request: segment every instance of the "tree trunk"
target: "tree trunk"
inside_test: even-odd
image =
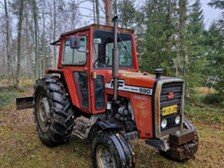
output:
[[[34,44],[35,48],[34,50],[35,56],[35,78],[40,77],[40,71],[39,73],[40,69],[38,63],[39,63],[38,54],[38,27],[37,12],[37,5],[36,0],[33,0],[32,3],[32,9],[34,24],[34,34],[35,46]]]
[[[96,18],[97,24],[100,24],[100,20],[99,7],[99,0],[95,0],[96,6],[95,4],[96,8]]]
[[[106,25],[112,25],[112,1],[110,0],[105,0],[105,4],[106,18]]]
[[[117,2],[118,4],[117,0],[114,0],[114,15],[117,16],[118,12],[118,7]]]
[[[7,0],[4,0],[5,13],[6,27],[6,47],[7,59],[7,63],[8,81],[10,85],[10,79],[11,79],[13,75],[12,74],[12,70],[11,66],[12,62],[11,63],[10,48],[9,50],[10,44],[10,39],[9,20],[8,11],[8,7],[7,7],[8,5],[6,1]],[[13,86],[14,84],[14,79],[13,81]]]
[[[189,98],[190,97],[188,76],[189,64],[188,55],[186,37],[186,29],[187,11],[187,0],[179,0],[179,41],[180,39],[179,43],[180,47],[179,52],[180,50],[180,55],[182,58],[182,70],[180,71],[184,72],[182,74],[185,80],[185,98]]]
[[[47,46],[46,41],[46,37],[45,33],[46,29],[45,20],[45,3],[43,3],[42,16],[42,25],[43,23],[42,30],[42,34],[41,39],[42,37],[41,43],[43,55],[43,61],[42,76],[46,68],[46,59],[47,61],[46,57],[46,53],[47,55],[46,50],[46,44]]]
[[[20,0],[19,3],[19,14],[18,18],[19,16],[18,21],[18,36],[17,51],[17,64],[16,79],[15,87],[18,87],[19,83],[19,79],[21,64],[21,38],[22,28],[23,16],[24,0]]]
[[[37,80],[36,79],[35,75],[36,71],[35,66],[35,56],[33,61],[33,51],[35,50],[35,46],[34,41],[35,41],[33,24],[30,23],[30,20],[32,23],[32,20],[28,19],[31,17],[28,14],[28,9],[26,9],[25,12],[24,11],[27,27],[26,36],[28,41],[27,44],[29,44],[28,53],[29,64],[32,71],[31,73],[30,71],[30,74],[32,78],[33,81]],[[34,43],[30,43],[31,40]]]
[[[179,36],[180,56],[183,56],[183,60],[185,61],[182,61],[183,69],[182,69],[184,77],[185,76],[188,69],[188,54],[186,52],[187,50],[185,41],[186,39],[186,32],[185,34],[186,26],[186,21],[187,13],[186,8],[187,0],[179,0]]]
[[[95,6],[95,1],[93,0],[93,19],[95,24],[96,22],[96,15],[95,8],[96,4]]]

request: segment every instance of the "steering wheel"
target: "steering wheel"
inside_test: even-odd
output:
[[[100,61],[98,57],[95,61],[94,60],[93,66],[97,68],[98,67],[107,67],[109,65],[110,59],[108,56],[105,57],[106,61],[105,59],[105,64],[101,62]]]

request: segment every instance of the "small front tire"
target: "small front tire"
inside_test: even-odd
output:
[[[134,166],[134,159],[133,154],[131,148],[128,143],[123,137],[123,136],[118,133],[108,132],[101,132],[100,134],[95,137],[92,143],[92,163],[94,168],[133,168]]]

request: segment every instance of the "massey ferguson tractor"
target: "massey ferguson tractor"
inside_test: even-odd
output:
[[[106,168],[120,168],[135,167],[135,162],[132,150],[128,141],[138,139],[144,139],[147,144],[157,149],[162,155],[178,161],[182,161],[191,158],[196,152],[198,148],[198,139],[196,131],[194,127],[184,116],[184,81],[176,78],[162,76],[162,69],[155,69],[154,74],[143,73],[139,71],[138,61],[134,39],[134,31],[129,29],[118,28],[117,17],[113,19],[114,26],[106,26],[93,24],[79,29],[61,34],[60,39],[51,44],[59,46],[59,53],[57,69],[51,69],[47,70],[45,76],[37,80],[34,89],[33,97],[21,98],[17,99],[17,108],[21,109],[33,107],[37,133],[40,139],[44,145],[51,147],[63,144],[69,141],[72,134],[91,143],[91,154],[93,167]]]

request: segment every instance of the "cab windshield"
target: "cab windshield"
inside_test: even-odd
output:
[[[94,47],[93,45],[94,51],[94,62],[93,64],[94,68],[103,68],[112,67],[112,62],[113,50],[114,44],[113,45],[114,38],[114,36],[113,32],[109,32],[96,30],[94,33]],[[118,53],[119,59],[118,57],[119,63],[119,67],[132,67],[132,50],[131,35],[129,34],[125,34],[119,33],[118,36]]]

